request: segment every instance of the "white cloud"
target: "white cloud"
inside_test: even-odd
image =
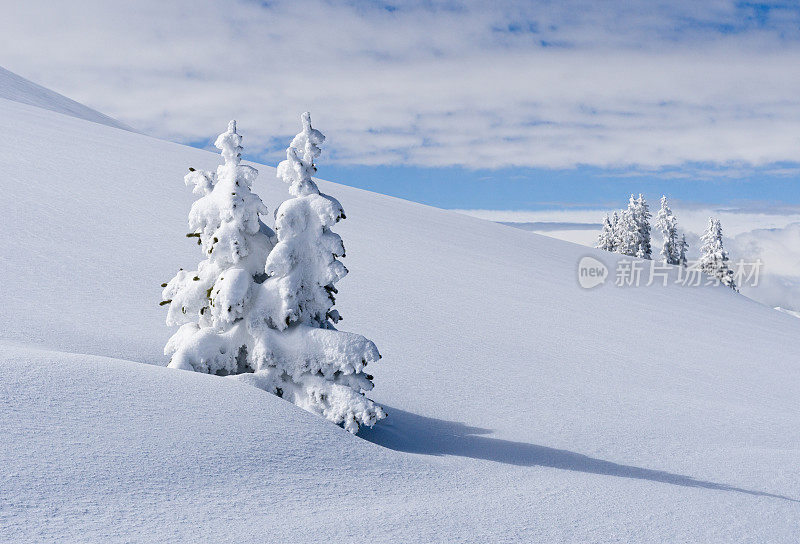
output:
[[[729,245],[731,253],[749,261],[759,259],[764,263],[759,284],[754,287],[746,285],[742,286],[742,293],[771,307],[781,307],[791,310],[800,311],[800,223],[792,223],[783,228],[759,229],[737,235]]]
[[[710,217],[720,218],[726,237],[732,237],[759,229],[781,229],[792,223],[800,222],[800,209],[786,208],[780,213],[767,213],[756,208],[752,210],[726,207],[711,207],[699,205],[671,203],[671,207],[678,218],[679,226],[688,232],[700,235],[704,230]],[[587,229],[599,231],[596,227],[602,220],[605,214],[614,211],[606,208],[596,208],[594,209],[556,209],[534,210],[487,210],[483,209],[465,210],[453,210],[458,212],[496,222],[539,223],[580,223],[587,224]],[[649,202],[654,215],[658,208],[658,202]]]
[[[142,2],[10,2],[4,8],[4,30],[0,37],[1,65],[153,134],[183,141],[208,140],[229,117],[238,116],[249,150],[278,149],[274,137],[284,140],[296,130],[298,112],[310,108],[319,127],[329,136],[331,159],[344,163],[482,167],[517,166],[569,167],[576,165],[661,167],[691,161],[758,165],[797,159],[800,142],[800,89],[798,11],[791,7],[764,12],[730,1],[625,2],[613,8],[598,2],[404,3],[393,10],[370,3],[294,2]]]

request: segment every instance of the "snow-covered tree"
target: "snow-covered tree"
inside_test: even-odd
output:
[[[638,199],[631,193],[627,207],[620,214],[615,213],[610,223],[614,233],[614,243],[615,251],[622,254],[647,259],[651,259],[650,224],[650,214],[648,205],[643,196],[639,195]]]
[[[345,216],[341,206],[334,198],[321,194],[311,178],[324,136],[311,127],[309,114],[302,115],[303,131],[294,138],[278,171],[294,197],[281,204],[276,215],[276,234],[258,219],[268,212],[259,197],[249,190],[258,171],[241,163],[241,138],[233,121],[215,142],[225,161],[215,173],[191,170],[185,181],[202,197],[195,202],[189,214],[190,237],[197,237],[206,257],[194,272],[181,271],[164,287],[162,304],[169,304],[167,325],[182,325],[165,346],[165,354],[171,355],[169,367],[223,375],[232,375],[329,419],[355,434],[361,425],[371,426],[386,414],[362,393],[372,389],[372,377],[364,372],[364,366],[381,358],[376,346],[363,336],[336,330],[333,325],[341,319],[334,307],[335,283],[348,272],[338,258],[345,255],[341,238],[329,228]]]
[[[620,214],[618,211],[614,211],[611,217],[611,225],[612,239],[615,252],[619,252],[620,242],[619,232]]]
[[[325,137],[311,126],[310,114],[301,115],[303,129],[292,141],[287,151],[287,159],[278,165],[278,176],[289,185],[289,193],[294,196],[279,207],[276,217],[277,244],[266,261],[265,270],[268,277],[257,289],[258,297],[247,323],[257,338],[251,361],[256,372],[245,379],[310,411],[321,415],[355,433],[361,425],[371,426],[385,416],[385,412],[362,394],[372,389],[372,377],[364,372],[364,366],[381,358],[374,343],[360,335],[336,330],[334,325],[342,318],[334,307],[335,284],[349,272],[338,258],[345,255],[342,239],[329,229],[346,215],[337,200],[320,192],[312,177],[316,170],[315,162]]]
[[[611,252],[616,251],[616,244],[615,240],[616,238],[612,221],[607,213],[603,220],[602,229],[597,242],[596,248]]]
[[[651,246],[650,223],[651,216],[648,204],[641,193],[635,203],[635,211],[633,216],[638,229],[638,246],[636,252],[636,257],[647,259],[651,259],[652,251]],[[631,199],[634,197],[631,194]]]
[[[637,256],[641,245],[640,231],[640,227],[637,215],[638,211],[636,201],[631,194],[628,206],[619,215],[615,230],[616,238],[616,251],[622,254],[632,256]]]
[[[225,162],[214,172],[191,170],[184,180],[200,197],[192,206],[189,215],[189,237],[196,237],[205,257],[194,271],[180,270],[173,279],[163,285],[163,305],[168,305],[167,325],[182,325],[166,344],[165,354],[171,356],[169,367],[222,375],[241,373],[248,369],[247,357],[254,340],[246,329],[243,318],[250,309],[254,287],[265,278],[264,268],[267,257],[274,244],[275,233],[258,218],[268,212],[258,195],[251,192],[252,183],[259,173],[255,168],[241,164],[241,136],[237,133],[235,121],[231,121],[226,132],[220,134],[215,143]]]
[[[677,221],[672,211],[668,205],[666,196],[662,196],[661,201],[661,206],[656,218],[656,228],[660,231],[663,240],[661,254],[665,262],[669,264],[679,264],[681,255],[681,242],[678,238],[677,225]]]
[[[723,250],[722,229],[720,221],[713,218],[709,218],[709,223],[705,232],[701,238],[702,245],[700,249],[701,255],[698,265],[700,269],[708,275],[719,280],[724,285],[736,290],[736,286],[734,280],[734,272],[728,266],[729,257],[727,251]]]
[[[686,240],[685,234],[683,234],[681,239],[678,244],[678,264],[684,267],[688,266],[687,265],[687,251],[689,246]]]

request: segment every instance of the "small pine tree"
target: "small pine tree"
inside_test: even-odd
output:
[[[671,209],[669,208],[666,196],[662,196],[661,201],[661,206],[656,218],[656,227],[661,233],[663,240],[661,255],[666,263],[675,265],[680,264],[681,256],[681,242],[678,238],[677,225],[676,219]]]
[[[189,216],[189,237],[196,238],[205,256],[195,271],[180,270],[173,279],[163,285],[162,305],[168,305],[167,325],[182,325],[165,345],[165,355],[171,356],[169,367],[222,375],[246,372],[248,351],[253,339],[245,328],[243,319],[250,308],[254,286],[263,280],[266,258],[274,244],[275,233],[258,218],[267,214],[267,209],[258,196],[250,191],[258,172],[255,168],[241,164],[241,136],[237,133],[235,121],[231,121],[226,132],[220,134],[215,143],[225,162],[214,172],[191,170],[185,178],[186,185],[194,185],[193,192],[201,196],[192,206]]]
[[[652,253],[651,245],[650,222],[651,216],[648,205],[642,194],[641,193],[635,203],[635,207],[634,220],[637,227],[638,235],[638,242],[636,252],[636,257],[647,259],[651,259]]]
[[[614,211],[611,217],[611,223],[612,241],[614,248],[613,252],[619,252],[620,244],[619,230],[620,216],[620,212]]]
[[[736,286],[734,280],[734,272],[728,266],[729,257],[727,251],[723,250],[722,229],[720,221],[713,218],[709,218],[709,223],[705,232],[702,237],[701,256],[698,264],[700,269],[708,275],[719,280],[724,285],[736,290]]]
[[[685,234],[683,234],[681,239],[678,244],[678,264],[684,267],[688,266],[687,265],[687,251],[689,246],[686,240]]]
[[[278,176],[289,185],[289,191],[294,197],[281,204],[276,214],[277,244],[267,259],[265,269],[268,277],[259,288],[258,299],[248,323],[258,339],[252,355],[256,372],[250,379],[256,385],[343,426],[355,434],[361,425],[371,426],[386,416],[382,409],[363,395],[373,387],[372,377],[364,372],[364,366],[381,358],[374,343],[360,335],[336,330],[334,325],[342,318],[334,307],[335,284],[349,272],[337,258],[345,256],[343,241],[330,228],[346,215],[337,200],[320,192],[312,177],[324,138],[322,133],[312,128],[309,113],[301,115],[303,129],[293,140],[287,150],[287,159],[278,166]]]
[[[594,247],[607,251],[612,252],[616,251],[615,234],[611,219],[607,213],[603,220],[602,229],[598,239],[598,244]]]
[[[640,226],[637,217],[637,203],[632,194],[629,200],[628,207],[620,213],[616,226],[616,244],[617,252],[629,256],[637,256],[641,247],[640,238]]]

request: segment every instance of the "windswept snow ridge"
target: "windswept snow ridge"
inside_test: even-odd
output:
[[[55,92],[36,84],[5,69],[0,66],[0,98],[38,107],[51,111],[125,130],[132,130],[130,127],[110,117]]]

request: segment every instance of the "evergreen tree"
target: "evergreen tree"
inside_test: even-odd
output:
[[[723,284],[736,290],[736,286],[734,280],[734,272],[728,266],[729,257],[727,251],[723,250],[722,229],[720,221],[713,218],[709,218],[709,223],[705,232],[702,237],[701,256],[698,264],[701,270],[710,276],[717,279]]]
[[[619,252],[620,245],[619,228],[620,218],[620,214],[618,211],[614,211],[611,217],[611,223],[612,241],[614,248],[614,252]]]
[[[638,236],[638,240],[636,252],[636,256],[640,258],[651,259],[652,253],[651,245],[650,222],[651,216],[648,205],[642,194],[641,193],[635,203],[634,209],[635,211],[633,216],[637,228]]]
[[[678,264],[684,267],[688,266],[687,265],[687,258],[686,254],[689,246],[688,245],[685,234],[683,234],[681,239],[678,244]]]
[[[640,228],[639,222],[637,219],[637,203],[632,194],[629,200],[628,207],[620,213],[616,226],[616,244],[617,252],[629,256],[637,256],[641,247]]]
[[[612,221],[607,213],[604,218],[601,232],[599,236],[597,245],[594,247],[607,251],[612,252],[616,250],[615,235],[614,229],[612,225]]]
[[[192,205],[189,215],[189,237],[196,238],[205,256],[195,271],[180,270],[173,279],[163,285],[162,305],[168,305],[167,325],[182,325],[166,344],[165,355],[171,356],[169,367],[222,375],[239,373],[247,369],[248,346],[253,341],[244,325],[243,318],[250,308],[253,289],[263,279],[266,259],[274,244],[275,233],[258,218],[267,214],[267,209],[258,196],[251,192],[252,183],[259,173],[255,168],[241,164],[241,136],[237,133],[235,121],[231,121],[226,132],[220,134],[215,143],[225,162],[214,172],[191,170],[185,178],[186,185],[194,185],[193,192],[202,196]]]
[[[661,201],[661,206],[656,218],[656,227],[661,233],[663,241],[661,254],[665,262],[669,264],[679,264],[681,257],[681,242],[678,238],[677,223],[675,216],[669,207],[666,196],[662,196]]]
[[[342,318],[334,307],[335,284],[349,272],[337,258],[345,255],[341,238],[329,229],[346,215],[337,200],[320,192],[312,177],[316,170],[315,162],[325,137],[312,127],[309,113],[301,115],[303,129],[293,140],[287,150],[287,159],[278,166],[278,176],[289,185],[289,193],[294,196],[279,207],[276,216],[277,244],[267,259],[265,268],[268,278],[259,287],[258,299],[248,321],[258,340],[253,351],[254,376],[244,378],[310,411],[321,415],[355,433],[361,425],[371,426],[385,416],[384,410],[363,395],[373,387],[372,377],[364,372],[364,366],[381,358],[376,346],[361,335],[339,331],[333,326]]]
[[[189,215],[190,237],[196,237],[206,257],[194,272],[181,271],[164,287],[162,304],[168,304],[167,325],[182,325],[165,346],[165,354],[171,355],[169,367],[223,375],[230,375],[275,394],[307,410],[320,415],[354,433],[363,425],[370,426],[385,416],[385,412],[362,394],[373,386],[363,367],[381,358],[374,343],[359,335],[338,331],[333,326],[340,318],[334,306],[335,283],[348,272],[337,258],[345,254],[341,239],[329,228],[345,215],[338,201],[320,193],[310,176],[316,171],[314,163],[324,136],[312,128],[308,114],[303,115],[303,131],[295,138],[278,170],[295,197],[281,204],[276,215],[277,235],[258,219],[267,213],[265,205],[249,190],[258,171],[241,163],[241,138],[233,121],[215,143],[225,161],[215,172],[191,171],[186,180],[201,197],[194,203]]]

